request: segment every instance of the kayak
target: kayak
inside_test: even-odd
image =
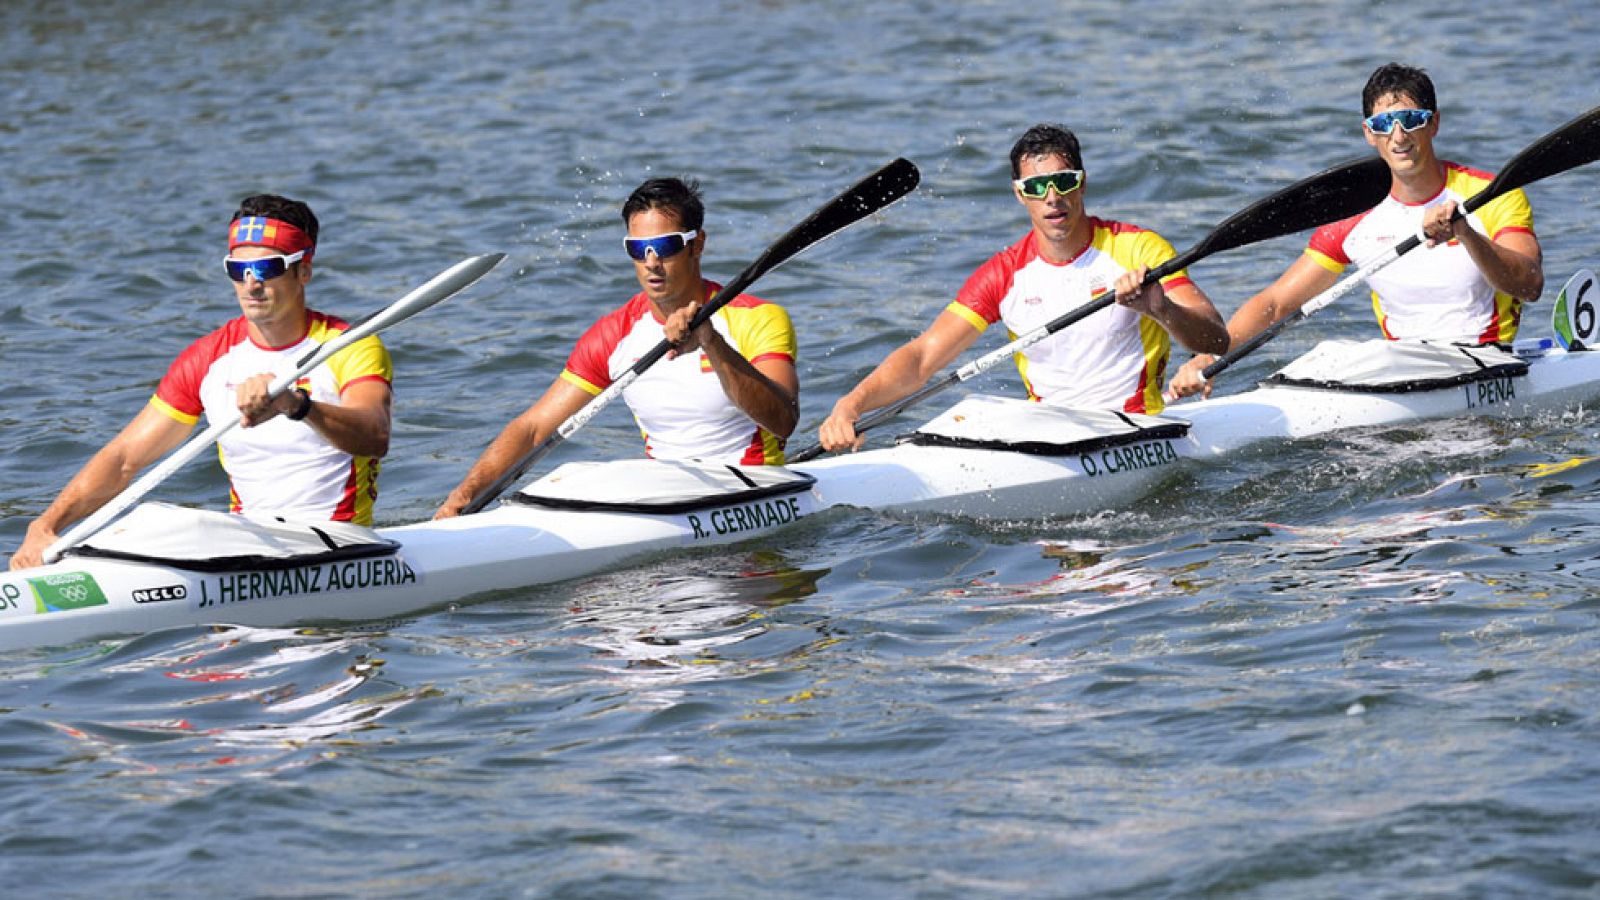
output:
[[[98,638],[215,623],[270,627],[322,622],[359,622],[416,614],[490,592],[561,581],[619,567],[651,554],[759,539],[834,507],[1003,520],[1087,515],[1137,500],[1188,460],[1216,460],[1254,443],[1457,416],[1523,417],[1576,407],[1600,396],[1600,352],[1557,346],[1549,340],[1520,342],[1511,350],[1383,341],[1327,341],[1248,392],[1176,406],[1163,415],[1072,409],[985,395],[970,395],[892,446],[822,459],[794,467],[741,467],[649,459],[568,463],[527,484],[496,508],[452,519],[373,529],[326,523],[307,526],[147,502],[52,565],[0,574],[0,650],[71,644]]]

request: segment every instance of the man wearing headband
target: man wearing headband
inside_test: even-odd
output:
[[[1017,354],[1017,362],[1030,398],[1052,404],[1155,414],[1163,407],[1160,388],[1170,349],[1169,333],[1192,350],[1224,349],[1226,336],[1219,313],[1183,270],[1145,289],[1138,288],[1147,271],[1176,255],[1170,244],[1155,233],[1127,223],[1090,216],[1086,210],[1086,180],[1079,143],[1074,133],[1059,125],[1035,125],[1015,143],[1010,156],[1013,194],[1028,214],[1032,227],[1025,236],[981,265],[926,331],[897,349],[837,403],[819,430],[820,444],[832,451],[861,445],[853,424],[864,414],[912,394],[971,345],[988,326],[1001,321],[1013,336],[1029,332],[1084,304],[1099,293],[1115,289],[1117,305],[1097,313]]]
[[[232,511],[303,521],[346,521],[370,525],[380,459],[388,452],[392,369],[387,351],[375,336],[359,341],[332,357],[274,400],[266,396],[275,372],[292,370],[308,350],[335,337],[349,326],[343,320],[306,308],[305,289],[310,279],[319,223],[307,204],[273,195],[256,195],[243,200],[229,227],[229,251],[224,263],[243,315],[190,345],[171,365],[142,412],[78,472],[50,507],[29,526],[24,543],[9,563],[13,569],[37,565],[59,531],[90,514],[121,492],[140,471],[184,442],[203,413],[213,418],[239,412],[242,424],[218,440],[221,462],[230,479]]]
[[[646,455],[661,459],[698,459],[740,465],[781,464],[784,444],[798,419],[797,342],[787,313],[779,306],[749,295],[739,295],[691,334],[686,327],[698,309],[721,289],[721,285],[702,277],[700,264],[706,241],[703,206],[696,182],[671,178],[649,179],[632,193],[621,210],[627,233],[623,241],[642,291],[595,323],[579,340],[562,371],[541,398],[504,428],[438,510],[436,519],[457,515],[464,506],[665,338],[676,347],[622,392],[644,436]]]
[[[1395,244],[1421,231],[1428,242],[1369,277],[1374,311],[1383,335],[1391,340],[1411,338],[1474,344],[1511,343],[1518,329],[1522,303],[1536,301],[1543,289],[1542,254],[1527,197],[1521,189],[1510,191],[1459,219],[1452,219],[1460,204],[1492,183],[1494,175],[1436,157],[1433,145],[1440,122],[1433,83],[1423,70],[1391,62],[1374,71],[1363,90],[1363,136],[1391,169],[1391,194],[1372,210],[1315,230],[1304,252],[1274,283],[1245,302],[1228,322],[1232,344],[1244,343],[1334,285],[1347,266],[1380,256]],[[1213,389],[1200,374],[1216,357],[1201,354],[1182,366],[1167,391],[1175,398]]]

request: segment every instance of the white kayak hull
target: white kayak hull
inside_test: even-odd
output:
[[[1574,408],[1600,394],[1600,353],[1553,351],[1531,359],[1527,375],[1410,393],[1369,394],[1277,385],[1176,408],[1163,418],[1188,422],[1188,434],[1059,455],[1036,455],[999,450],[905,444],[822,459],[797,467],[816,481],[796,492],[671,512],[569,510],[507,504],[470,516],[376,530],[399,548],[381,555],[263,570],[200,572],[170,565],[69,555],[57,564],[0,575],[0,649],[67,644],[89,639],[210,623],[273,626],[325,621],[369,621],[424,612],[475,595],[561,581],[617,567],[646,555],[760,538],[831,507],[850,506],[887,511],[1008,520],[1081,515],[1124,505],[1145,494],[1185,459],[1214,459],[1263,440],[1304,438],[1346,428],[1382,426],[1462,415],[1521,417]],[[966,400],[957,409],[1017,403],[980,397]],[[632,468],[663,464],[629,460]]]

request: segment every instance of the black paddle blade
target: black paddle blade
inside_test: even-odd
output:
[[[857,183],[820,208],[771,246],[752,268],[759,267],[764,271],[785,261],[804,249],[885,208],[914,190],[920,182],[920,172],[912,162],[903,158],[898,158]]]
[[[1489,186],[1463,204],[1466,211],[1471,212],[1501,195],[1547,177],[1593,162],[1600,158],[1600,107],[1596,107],[1548,134],[1528,147],[1506,164]]]
[[[1197,245],[1176,259],[1175,271],[1213,253],[1311,229],[1367,211],[1378,205],[1390,191],[1391,179],[1388,168],[1381,158],[1373,156],[1347,162],[1300,181],[1252,204],[1221,223]]]
[[[725,295],[729,300],[758,278],[812,245],[885,208],[914,190],[920,182],[920,172],[913,163],[903,158],[897,158],[834,198],[780,238],[732,281],[702,311],[703,316],[715,311],[716,300]]]
[[[700,309],[690,321],[691,331],[703,323],[762,276],[814,244],[883,209],[912,191],[920,181],[920,173],[914,164],[903,158],[897,158],[831,200],[777,240],[755,261],[731,280]],[[641,374],[670,349],[664,341],[635,362],[634,370]]]

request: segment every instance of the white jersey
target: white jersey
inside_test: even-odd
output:
[[[371,524],[380,460],[353,456],[336,448],[307,424],[279,416],[258,426],[232,429],[218,440],[219,455],[231,481],[231,510],[303,521],[329,520]],[[192,426],[203,412],[212,421],[237,415],[237,386],[252,376],[292,371],[299,359],[349,328],[343,320],[308,310],[308,333],[287,347],[265,348],[251,340],[245,318],[239,317],[191,345],[171,365],[150,402],[171,418]],[[319,403],[336,403],[349,385],[369,379],[392,381],[392,363],[376,336],[355,342],[296,382]]]
[[[1141,265],[1153,268],[1175,256],[1172,246],[1156,233],[1124,223],[1092,218],[1093,234],[1090,243],[1074,260],[1056,264],[1039,255],[1034,231],[991,258],[970,277],[948,309],[981,331],[1002,320],[1013,339],[1089,302],[1095,295],[1112,289],[1117,278]],[[1051,404],[1150,413],[1162,410],[1161,384],[1170,353],[1170,337],[1160,324],[1139,312],[1114,304],[1016,354],[1019,369],[1031,398]],[[1191,284],[1185,270],[1161,279],[1165,289]]]
[[[622,392],[640,427],[649,457],[661,459],[697,459],[743,465],[782,464],[784,441],[758,425],[731,401],[703,351],[658,361]],[[599,394],[666,338],[662,324],[648,298],[642,292],[598,321],[581,337],[560,377],[591,394]],[[796,341],[787,313],[779,306],[749,295],[739,295],[711,317],[711,325],[733,349],[752,363],[771,358],[795,359]],[[707,300],[721,287],[706,281]]]
[[[1508,343],[1514,339],[1520,319],[1521,303],[1515,297],[1495,291],[1459,240],[1434,247],[1419,246],[1369,277],[1375,312],[1384,335],[1391,339],[1422,339],[1470,343]],[[1408,237],[1419,234],[1426,210],[1450,200],[1461,204],[1493,181],[1490,174],[1445,162],[1446,182],[1439,194],[1423,203],[1408,204],[1389,196],[1373,210],[1317,229],[1305,252],[1317,263],[1337,275],[1349,265],[1377,258]],[[1492,240],[1507,232],[1533,232],[1532,215],[1525,194],[1520,190],[1508,192],[1465,218],[1473,229]]]

